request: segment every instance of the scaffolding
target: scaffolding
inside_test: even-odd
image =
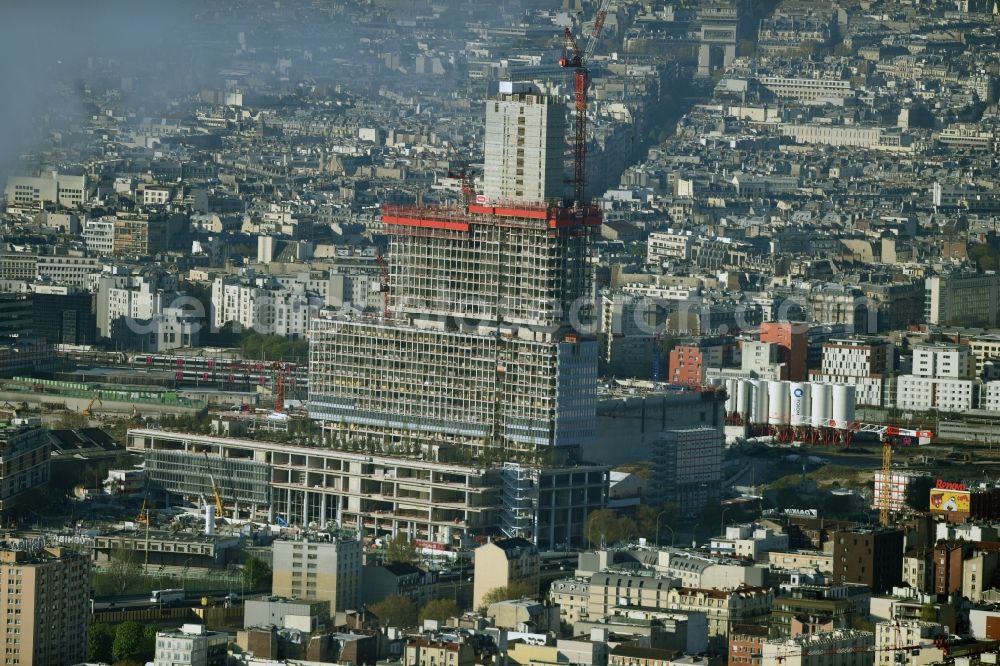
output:
[[[428,208],[409,206],[385,206],[383,220],[390,239],[390,269],[396,316],[412,317],[445,316],[491,322],[550,327],[564,326],[576,300],[589,294],[592,280],[591,252],[593,239],[601,219],[597,209],[566,209],[549,206],[490,206],[460,208]]]
[[[508,537],[519,537],[533,539],[536,531],[538,493],[537,484],[537,470],[514,463],[504,463],[501,474],[503,482],[501,497],[502,502],[501,521],[501,531]]]

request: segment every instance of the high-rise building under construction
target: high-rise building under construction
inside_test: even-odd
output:
[[[365,435],[386,442],[413,438],[472,447],[528,450],[585,445],[595,433],[597,345],[570,325],[574,317],[586,316],[592,282],[591,243],[601,218],[595,209],[564,207],[565,104],[525,84],[506,84],[487,100],[486,196],[462,208],[385,206],[382,219],[390,241],[391,317],[317,319],[311,332],[310,411],[330,431],[345,438]]]
[[[388,453],[401,451],[499,462],[531,460],[531,454],[550,452],[545,460],[561,464],[578,459],[576,453],[593,440],[596,423],[597,344],[572,324],[588,313],[592,286],[591,247],[602,218],[596,208],[565,203],[566,104],[528,84],[503,83],[487,98],[485,192],[461,207],[383,206],[382,219],[389,243],[386,317],[334,316],[315,320],[310,333],[310,416],[321,422],[329,444],[349,447],[361,442],[370,450]],[[586,513],[584,508],[571,517],[559,541],[580,534]]]

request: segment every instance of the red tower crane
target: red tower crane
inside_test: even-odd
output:
[[[574,151],[574,165],[573,180],[575,206],[585,206],[586,152],[586,117],[589,82],[589,71],[587,66],[601,33],[610,0],[603,0],[595,16],[593,29],[585,50],[580,49],[569,27],[564,29],[564,41],[563,54],[559,62],[561,67],[575,70],[575,82],[574,86],[575,102]]]
[[[458,165],[458,171],[449,171],[448,176],[452,178],[458,178],[461,184],[462,202],[462,206],[467,206],[471,203],[475,202],[476,193],[473,178],[473,174],[466,161],[458,152],[452,144],[450,150]]]
[[[279,363],[275,363],[273,366],[276,372],[275,385],[275,412],[284,413],[285,381],[285,369],[283,364]]]

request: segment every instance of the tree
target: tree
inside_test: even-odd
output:
[[[243,567],[243,575],[246,586],[252,590],[255,590],[262,586],[270,577],[272,573],[271,567],[265,562],[255,557],[249,557]]]
[[[111,625],[102,623],[91,624],[88,630],[87,662],[99,662],[110,663],[113,659],[113,645],[115,640],[116,632],[115,628]]]
[[[109,576],[114,582],[114,588],[117,594],[124,594],[138,582],[142,574],[141,567],[136,558],[136,551],[118,544],[112,547],[109,557],[108,572]]]
[[[619,516],[615,511],[607,509],[590,512],[587,522],[587,534],[588,542],[593,546],[600,546],[603,538],[604,545],[611,545],[638,535],[639,530],[636,524],[632,519]]]
[[[81,413],[67,411],[61,415],[57,423],[57,427],[60,429],[77,429],[84,428],[89,426],[89,419]]]
[[[408,598],[397,595],[390,595],[381,601],[370,606],[369,610],[379,618],[381,627],[389,627],[408,628],[417,624],[418,616],[417,608],[414,602]]]
[[[127,621],[117,626],[112,647],[112,656],[114,661],[131,661],[143,663],[153,659],[155,652],[155,627],[145,627],[137,621]]]
[[[515,581],[507,585],[491,589],[483,597],[481,607],[486,608],[494,603],[504,601],[536,596],[537,594],[537,585],[521,580],[523,581]]]
[[[638,507],[635,520],[639,534],[643,536],[651,543],[655,542],[658,532],[661,538],[669,533],[669,529],[664,529],[664,525],[671,529],[679,514],[679,506],[671,501],[659,506],[642,504]]]
[[[414,544],[402,532],[398,532],[392,540],[387,544],[384,558],[386,563],[396,563],[415,564],[419,559],[419,555]]]
[[[442,622],[447,619],[461,614],[461,609],[455,600],[444,598],[431,600],[419,610],[418,621],[422,624],[426,619],[435,620]]]

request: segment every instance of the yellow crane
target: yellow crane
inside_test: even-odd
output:
[[[931,439],[934,435],[933,431],[904,428],[895,425],[857,424],[856,428],[857,432],[871,432],[876,433],[881,441],[883,450],[882,463],[881,491],[879,497],[880,524],[885,527],[892,525],[893,501],[893,447],[901,442],[916,444],[919,439]]]
[[[206,464],[209,470],[209,476],[218,516],[220,518],[224,518],[224,506],[220,492],[218,487],[211,472],[210,460],[207,452],[203,452],[206,459]]]
[[[149,512],[147,500],[147,496],[144,496],[143,503],[138,515],[136,522],[140,523],[144,523],[148,525],[149,519]]]
[[[87,405],[82,412],[82,415],[89,418],[92,414],[92,410],[96,403],[98,405],[103,406],[103,403],[101,399],[101,394],[97,392],[91,399]]]

